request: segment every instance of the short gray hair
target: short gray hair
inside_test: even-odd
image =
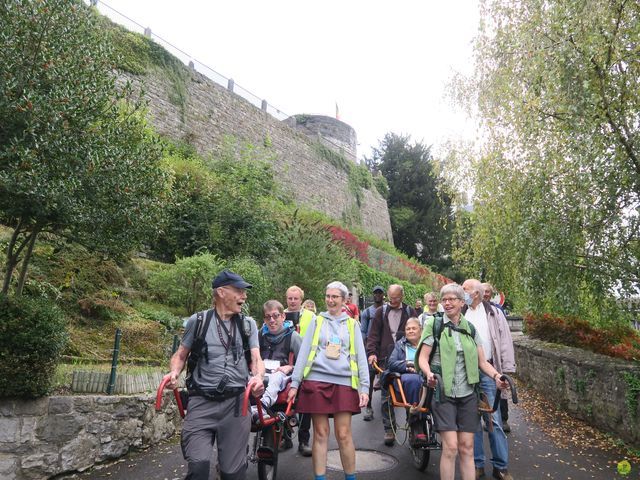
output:
[[[465,293],[464,289],[460,285],[453,283],[447,284],[442,287],[440,291],[440,298],[443,298],[447,294],[452,294],[456,296],[459,300],[464,300]]]
[[[345,299],[347,296],[349,292],[348,288],[342,283],[338,281],[333,281],[327,285],[325,291],[329,289],[338,289],[340,292],[343,299]]]

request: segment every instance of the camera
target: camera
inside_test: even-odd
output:
[[[228,384],[230,379],[229,375],[225,373],[220,380],[216,388],[215,387],[215,392],[218,394],[224,394],[226,388]]]

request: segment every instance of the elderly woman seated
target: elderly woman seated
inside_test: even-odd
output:
[[[413,317],[407,320],[405,327],[405,337],[395,343],[394,349],[388,360],[387,369],[389,371],[382,376],[386,377],[390,371],[401,375],[401,381],[407,403],[412,404],[416,404],[419,400],[421,389],[423,382],[423,378],[416,373],[414,361],[422,331],[420,323],[417,318]],[[399,399],[399,391],[395,397]]]

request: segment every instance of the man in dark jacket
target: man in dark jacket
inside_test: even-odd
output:
[[[377,309],[367,338],[366,347],[369,364],[376,362],[383,368],[388,357],[397,341],[404,337],[405,326],[408,318],[417,316],[415,310],[411,307],[403,303],[404,291],[401,285],[394,284],[389,286],[387,292],[388,302]],[[393,408],[390,409],[390,401],[388,392],[383,389],[381,393],[381,413],[384,429],[384,443],[389,446],[393,445],[395,438],[394,432],[396,424]]]

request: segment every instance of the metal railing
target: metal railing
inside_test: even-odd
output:
[[[266,100],[262,99],[245,88],[237,84],[231,79],[226,77],[200,61],[196,59],[183,50],[164,39],[153,33],[149,27],[145,27],[136,21],[125,15],[101,0],[85,0],[86,3],[96,7],[103,13],[105,13],[105,9],[109,11],[108,15],[112,20],[131,31],[143,34],[164,48],[191,69],[202,74],[219,85],[235,93],[256,107],[268,113],[275,118],[282,121],[290,116],[273,105],[269,105]]]

